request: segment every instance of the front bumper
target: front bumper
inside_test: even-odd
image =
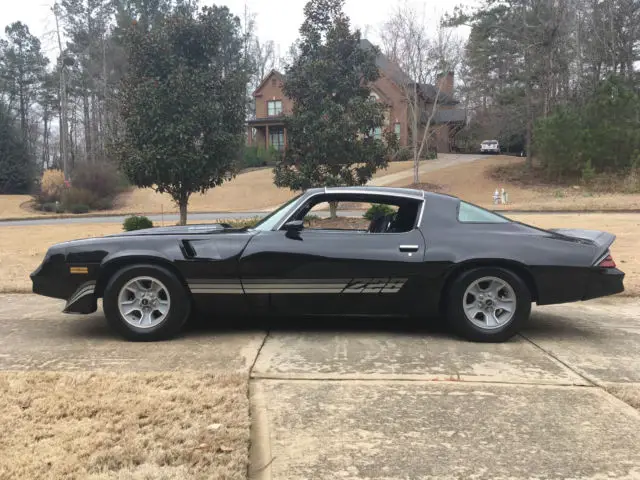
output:
[[[586,300],[622,293],[624,290],[624,286],[623,282],[625,273],[615,268],[598,268],[592,270],[589,274],[585,294],[582,300]]]
[[[73,270],[75,266],[66,262],[63,253],[57,252],[53,254],[48,253],[40,266],[30,275],[33,293],[44,296],[61,299],[67,302],[64,309],[64,313],[91,313],[97,310],[97,299],[95,295],[95,290],[98,264],[84,264],[80,267],[84,270],[78,275]]]
[[[97,300],[95,296],[95,291],[96,281],[88,281],[81,285],[68,300],[63,311],[65,313],[88,314],[95,312],[97,309]]]

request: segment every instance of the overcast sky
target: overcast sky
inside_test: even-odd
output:
[[[290,44],[298,37],[298,30],[303,18],[303,7],[307,0],[201,0],[201,5],[227,5],[233,13],[241,17],[246,3],[251,11],[256,14],[258,34],[262,41],[273,40],[284,55]],[[428,24],[431,28],[435,27],[440,16],[447,11],[451,11],[456,4],[461,3],[470,4],[470,0],[451,1],[435,0],[346,0],[345,9],[354,26],[360,28],[372,41],[376,42],[380,26],[398,6],[405,2],[423,11]],[[42,40],[44,49],[51,59],[55,58],[56,50],[54,33],[55,23],[51,9],[54,0],[0,0],[0,25],[3,29],[6,25],[19,20],[27,24],[31,32]]]

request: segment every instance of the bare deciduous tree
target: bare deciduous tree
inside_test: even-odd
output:
[[[383,24],[381,29],[382,51],[398,67],[393,80],[401,88],[407,108],[407,115],[410,126],[413,159],[414,163],[414,184],[419,182],[420,157],[431,148],[431,143],[439,128],[444,128],[446,124],[434,129],[436,115],[441,108],[444,99],[450,98],[451,91],[447,91],[447,76],[458,67],[461,57],[461,42],[456,38],[451,30],[440,26],[430,32],[427,26],[424,10],[421,12],[406,4],[397,9],[390,19]]]

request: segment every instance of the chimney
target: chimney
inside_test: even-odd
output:
[[[449,71],[446,75],[442,74],[439,77],[438,82],[440,89],[441,93],[449,95],[453,94],[454,76],[454,71]]]

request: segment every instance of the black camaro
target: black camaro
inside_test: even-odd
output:
[[[94,313],[98,298],[103,298],[104,313],[111,326],[131,340],[156,340],[177,334],[193,311],[211,314],[252,313],[341,315],[399,315],[424,316],[441,313],[462,336],[475,341],[504,341],[515,334],[530,314],[532,300],[541,305],[584,300],[622,292],[624,273],[617,269],[608,249],[616,237],[601,231],[557,229],[547,231],[513,221],[450,196],[409,189],[356,187],[312,189],[282,205],[252,228],[235,229],[223,224],[156,228],[58,244],[49,249],[41,266],[31,275],[34,293],[67,300],[65,313]],[[305,221],[324,204],[360,208],[364,204],[383,205],[367,225],[356,225],[358,218],[343,218],[345,225],[323,221],[320,228],[305,228]]]

